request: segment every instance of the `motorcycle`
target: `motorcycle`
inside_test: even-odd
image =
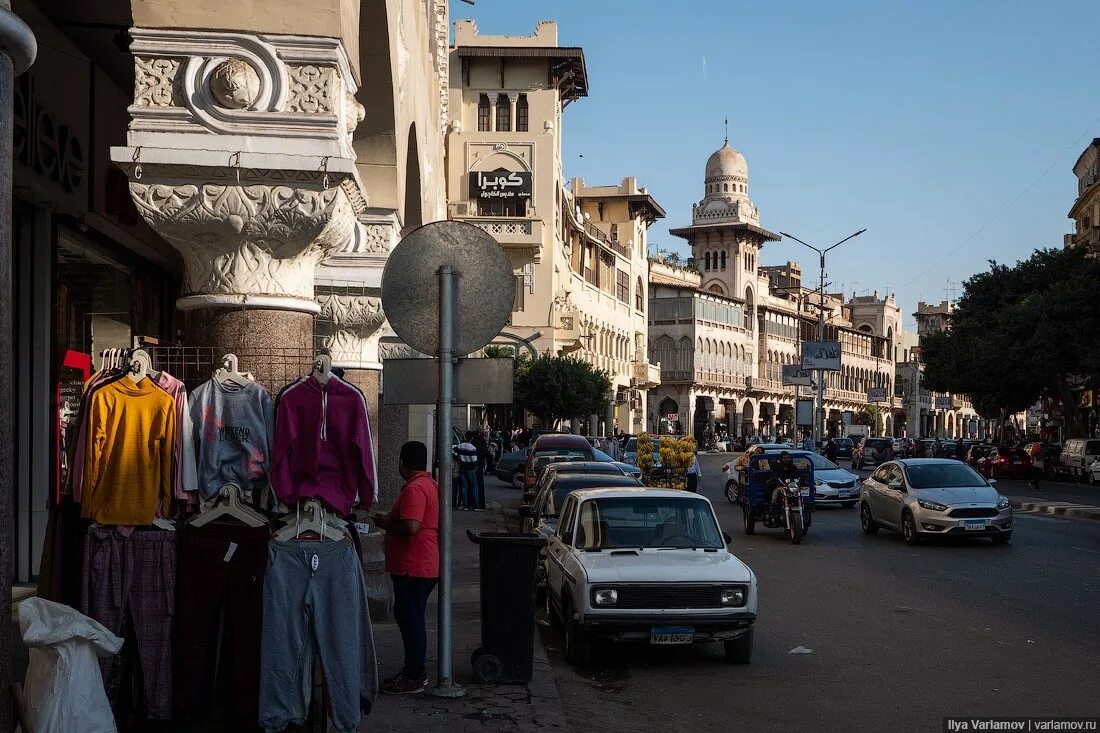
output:
[[[760,522],[765,528],[779,528],[784,530],[792,544],[800,544],[810,526],[815,505],[813,469],[812,463],[804,458],[794,458],[798,477],[779,481],[779,506],[772,504],[773,468],[769,463],[776,458],[768,454],[754,455],[749,461],[746,484],[739,493],[739,502],[742,506],[745,533],[751,535],[755,533],[756,522]]]
[[[776,514],[768,513],[764,514],[764,526],[769,528],[776,527],[781,527],[787,532],[792,544],[800,544],[806,529],[806,515],[803,510],[802,488],[798,479],[791,479],[784,484],[780,493],[780,505],[779,510]]]

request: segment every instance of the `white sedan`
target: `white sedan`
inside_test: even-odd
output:
[[[700,495],[681,491],[639,488],[605,488],[573,491],[559,511],[559,524],[547,547],[547,606],[552,621],[565,623],[567,661],[581,666],[590,662],[592,641],[634,641],[660,645],[724,642],[727,661],[748,664],[752,650],[752,628],[757,615],[757,578],[752,571],[725,548],[729,537],[721,531],[710,502]]]

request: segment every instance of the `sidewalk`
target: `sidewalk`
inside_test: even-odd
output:
[[[1047,514],[1084,519],[1100,520],[1100,488],[1087,485],[1056,481],[1040,480],[1037,489],[1033,489],[1026,481],[1005,479],[998,482],[998,489],[1009,498],[1014,509],[1021,511]]]
[[[1100,506],[1084,505],[1062,502],[1023,501],[1012,498],[1011,505],[1015,510],[1084,519],[1100,520]]]
[[[472,678],[471,655],[480,643],[480,617],[478,547],[466,538],[466,531],[506,531],[505,522],[499,503],[489,502],[490,509],[484,513],[454,512],[454,562],[452,615],[454,620],[453,671],[456,682],[466,687],[467,697],[452,700],[433,697],[429,694],[406,696],[379,695],[372,713],[364,719],[360,731],[382,730],[392,733],[499,731],[503,733],[527,733],[533,731],[566,732],[560,696],[548,658],[536,631],[533,680],[527,685],[486,686],[477,684]],[[380,676],[385,678],[393,674],[402,662],[403,654],[399,631],[394,623],[374,625]],[[428,669],[432,685],[437,662],[437,594],[432,595],[428,614],[429,636]]]

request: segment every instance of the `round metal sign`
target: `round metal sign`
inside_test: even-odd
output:
[[[508,322],[514,301],[515,278],[510,261],[500,246],[488,233],[473,225],[456,221],[441,221],[427,224],[407,234],[390,253],[382,276],[382,294],[383,306],[391,327],[406,344],[423,353],[439,356],[440,296],[439,267],[450,265],[456,273],[454,316],[456,357],[469,354],[491,342]]]

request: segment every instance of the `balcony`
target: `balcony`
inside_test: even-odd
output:
[[[693,384],[730,389],[744,389],[747,381],[744,376],[721,372],[706,370],[660,369],[660,379],[662,384]]]
[[[755,391],[777,393],[794,393],[794,386],[784,386],[780,380],[769,379],[765,378],[753,377],[747,380],[749,389]]]
[[[651,389],[660,385],[662,378],[662,372],[659,365],[654,365],[647,362],[634,362],[632,365],[632,383],[634,387],[641,389]]]
[[[516,247],[530,247],[541,248],[543,241],[543,224],[542,219],[506,217],[465,216],[456,218],[476,226],[490,234],[503,248]]]

